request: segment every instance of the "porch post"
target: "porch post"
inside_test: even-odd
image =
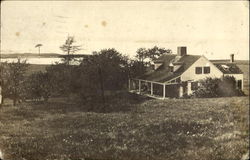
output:
[[[179,97],[183,97],[183,87],[184,86],[180,85],[179,90]]]
[[[151,95],[153,95],[153,83],[151,81]]]
[[[139,80],[139,94],[141,94],[141,80]]]
[[[165,84],[163,84],[163,98],[165,98]]]
[[[187,95],[191,95],[192,93],[191,86],[191,82],[189,80],[187,83]]]

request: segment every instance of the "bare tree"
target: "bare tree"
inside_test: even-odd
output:
[[[74,45],[72,44],[76,42],[73,36],[68,36],[65,42],[61,47],[60,45],[60,49],[64,52],[67,53],[66,62],[68,66],[70,61],[71,60],[70,55],[82,49],[79,47],[82,47],[78,45]]]

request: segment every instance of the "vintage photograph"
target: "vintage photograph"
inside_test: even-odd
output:
[[[220,1],[214,0],[204,1],[61,1],[1,1],[0,82],[0,160],[249,160],[249,1],[245,0],[233,1]]]

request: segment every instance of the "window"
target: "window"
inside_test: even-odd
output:
[[[191,82],[191,90],[197,90],[198,88],[198,82]]]
[[[195,69],[195,73],[198,74],[202,74],[202,67],[196,67]]]
[[[204,67],[204,74],[209,74],[210,72],[210,67]]]

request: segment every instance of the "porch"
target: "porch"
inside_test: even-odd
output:
[[[171,82],[163,83],[139,79],[130,79],[129,82],[129,87],[128,87],[130,92],[147,96],[153,98],[159,99],[172,98],[179,98],[185,96],[183,95],[188,95],[192,94],[191,86],[191,82],[190,81],[184,82],[175,82],[169,83]]]

